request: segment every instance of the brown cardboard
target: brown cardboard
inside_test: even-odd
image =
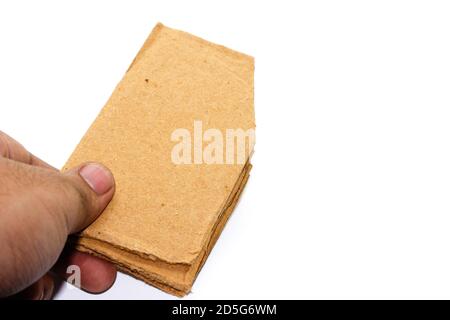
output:
[[[202,121],[204,129],[215,128],[225,133],[227,129],[254,129],[253,92],[253,58],[180,31],[174,30],[159,24],[153,30],[109,100],[79,144],[63,169],[67,169],[85,161],[98,161],[109,167],[114,174],[116,181],[116,194],[104,213],[89,227],[79,235],[77,246],[80,250],[101,256],[113,262],[122,270],[157,287],[176,295],[183,295],[189,292],[194,280],[232,211],[247,180],[251,165],[247,162],[240,164],[175,164],[171,158],[171,152],[176,142],[171,141],[171,134],[178,128],[192,129],[194,121]]]
[[[226,222],[231,214],[248,179],[251,166],[247,165],[233,191],[232,197],[223,212],[222,216],[218,219],[217,224],[210,237],[208,246],[204,248],[205,250],[192,265],[174,264],[167,264],[162,261],[145,259],[141,257],[137,254],[129,251],[125,248],[118,248],[112,244],[85,237],[78,239],[76,245],[78,250],[90,253],[111,261],[117,265],[119,269],[136,277],[161,289],[176,295],[181,296],[189,292],[195,278],[210,252]]]

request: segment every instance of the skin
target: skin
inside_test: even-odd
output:
[[[69,235],[80,231],[93,222],[101,213],[112,199],[115,189],[113,176],[108,169],[98,163],[86,163],[62,173],[30,153],[16,141],[0,131],[0,298],[9,297],[33,299],[50,299],[54,293],[55,277],[66,278],[71,275],[66,273],[68,265],[77,265],[80,269],[82,290],[93,293],[100,293],[111,287],[116,277],[116,269],[110,263],[86,254],[65,247]]]

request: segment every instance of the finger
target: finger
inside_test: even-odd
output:
[[[30,286],[22,291],[8,298],[8,299],[19,300],[49,300],[52,298],[54,291],[54,279],[50,274],[46,274],[41,278]]]
[[[16,161],[17,161],[35,166],[39,166],[45,168],[56,170],[58,170],[37,157],[32,154],[28,151],[18,142],[6,134],[0,131],[0,157],[2,157]]]
[[[69,267],[74,265],[79,267],[80,273],[80,281],[81,289],[91,293],[100,293],[109,289],[115,281],[117,273],[115,266],[99,258],[71,249],[67,249],[63,253],[58,261],[52,270],[55,274],[66,280],[74,274]]]
[[[15,295],[15,296],[11,297],[12,299],[29,300],[42,300],[44,292],[44,283],[43,278],[41,278],[27,288]]]

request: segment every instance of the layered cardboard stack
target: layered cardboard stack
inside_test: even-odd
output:
[[[244,161],[235,160],[232,164],[222,160],[231,151],[215,149],[215,158],[210,162],[201,155],[208,143],[205,133],[209,128],[224,134],[222,138],[225,145],[227,129],[251,129],[255,128],[253,102],[253,81],[254,61],[251,57],[211,43],[186,33],[157,24],[109,100],[66,164],[64,170],[86,161],[98,161],[112,170],[116,181],[116,194],[102,215],[76,238],[76,246],[79,250],[99,256],[114,263],[121,270],[167,292],[180,296],[187,294],[231,213],[247,181],[251,167],[249,160],[253,145],[248,143]],[[174,147],[180,141],[174,139],[174,132],[191,132],[191,136],[183,141],[184,145],[192,141],[192,149],[179,153],[184,162],[174,161]],[[195,128],[194,123],[201,124],[201,128]]]

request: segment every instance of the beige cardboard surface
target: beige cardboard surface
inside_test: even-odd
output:
[[[79,239],[76,244],[77,249],[103,258],[116,264],[119,269],[131,275],[167,292],[178,296],[182,296],[190,292],[193,282],[218,238],[240,197],[243,189],[249,177],[251,166],[247,166],[242,176],[237,185],[234,193],[212,233],[210,239],[209,244],[205,249],[204,254],[199,256],[197,260],[193,265],[171,264],[166,264],[160,261],[143,258],[136,254],[128,251],[122,248],[118,248],[111,244],[84,237]]]
[[[218,236],[236,201],[248,176],[250,165],[242,164],[174,164],[171,158],[172,149],[176,143],[170,139],[173,131],[183,127],[193,132],[193,121],[202,121],[204,131],[212,127],[225,133],[227,129],[246,129],[255,128],[253,102],[253,58],[180,31],[174,30],[158,24],[154,29],[109,100],[83,138],[62,170],[86,161],[98,161],[109,167],[114,174],[116,181],[116,195],[100,218],[80,234],[79,249],[104,256],[118,265],[123,270],[172,293],[180,295],[189,291],[197,273]]]

